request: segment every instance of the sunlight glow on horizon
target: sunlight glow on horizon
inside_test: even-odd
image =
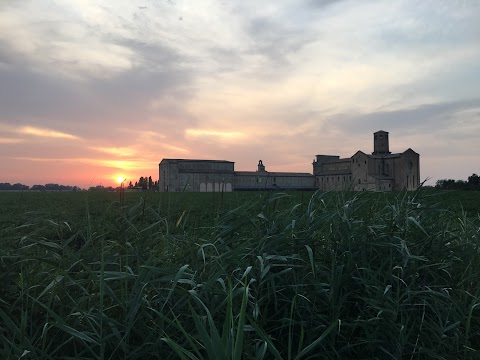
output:
[[[118,184],[120,184],[127,180],[126,176],[122,175],[119,175],[115,177],[115,181],[116,180]]]

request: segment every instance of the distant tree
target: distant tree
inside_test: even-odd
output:
[[[113,192],[116,190],[111,186],[105,187],[101,185],[98,185],[94,187],[91,187],[87,190],[92,191],[100,191],[109,192]]]
[[[129,181],[128,189],[129,187],[129,189],[133,188],[133,186],[132,181]]]
[[[149,189],[153,189],[154,185],[154,183],[151,176],[141,176],[138,181],[135,182],[135,187],[137,188],[141,188],[145,190]]]
[[[468,184],[475,186],[479,186],[480,184],[480,176],[476,175],[478,174],[473,173],[472,175],[468,177]]]
[[[33,185],[30,189],[30,190],[43,191],[79,191],[82,189],[81,188],[77,186],[62,185],[50,183],[49,184],[41,185]]]
[[[436,182],[435,188],[443,190],[480,190],[480,178],[475,172],[472,176],[468,177],[468,181],[461,180],[447,179],[441,179]]]
[[[22,183],[9,184],[11,183],[0,183],[0,190],[17,190],[15,191],[22,190],[28,190],[29,188],[29,186],[21,184]]]
[[[140,178],[138,182],[138,187],[146,188],[145,187],[145,180],[143,176],[141,177]]]
[[[447,190],[452,183],[454,183],[454,180],[450,179],[439,179],[441,180],[437,180],[436,185],[435,187],[438,189]]]
[[[0,183],[0,190],[8,190],[10,189],[11,185],[10,183]]]

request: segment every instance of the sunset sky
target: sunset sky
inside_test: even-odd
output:
[[[162,158],[222,159],[235,161],[235,170],[255,170],[259,159],[263,160],[267,170],[311,172],[314,154],[333,154],[348,158],[358,150],[373,152],[373,131],[390,131],[390,151],[399,152],[411,148],[420,154],[422,179],[431,178],[430,183],[443,178],[465,179],[474,172],[480,172],[480,0],[424,0],[420,1],[366,0],[223,0],[122,0],[97,1],[81,0],[0,0],[0,182],[35,184],[55,183],[85,187],[116,184],[119,176],[134,181],[143,175],[158,179],[158,164]]]

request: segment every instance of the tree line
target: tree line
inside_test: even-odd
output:
[[[82,189],[77,186],[60,185],[60,184],[51,183],[43,185],[34,185],[30,187],[26,185],[19,183],[12,184],[10,183],[0,183],[0,191],[25,191],[29,190],[40,191],[81,191]],[[155,191],[158,187],[158,181],[153,181],[151,176],[145,177],[141,176],[136,182],[129,181],[128,186],[125,187],[129,189],[147,190],[151,190]],[[88,190],[93,191],[114,191],[119,190],[123,188],[123,183],[121,186],[115,187],[98,185],[89,187]]]
[[[128,188],[130,189],[134,189],[134,188],[138,189],[149,190],[154,190],[158,188],[158,181],[153,181],[151,176],[147,177],[140,177],[138,181],[136,181],[133,184],[132,181],[129,181]]]
[[[480,176],[474,173],[468,177],[467,181],[462,180],[446,179],[442,179],[437,181],[435,187],[436,189],[447,190],[480,190]]]
[[[26,185],[19,183],[12,184],[8,183],[0,183],[0,190],[9,190],[20,191],[27,190],[46,191],[44,190],[53,191],[77,191],[81,190],[80,187],[55,184],[51,183],[52,184],[38,185],[34,185],[30,187]]]

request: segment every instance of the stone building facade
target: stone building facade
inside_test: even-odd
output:
[[[413,190],[420,186],[420,167],[419,154],[409,148],[402,153],[392,154],[389,150],[389,133],[385,131],[378,131],[374,134],[374,151],[370,154],[359,151],[349,158],[342,158],[332,155],[317,155],[313,163],[313,174],[307,173],[285,172],[267,172],[261,159],[258,164],[257,171],[234,171],[234,162],[221,160],[163,159],[159,165],[159,189],[162,193],[166,191],[175,192],[183,191],[192,192],[226,192],[248,190],[310,190],[319,189],[325,191],[337,190],[370,191],[388,191]]]
[[[390,191],[413,190],[420,186],[420,163],[419,154],[409,148],[402,153],[392,154],[389,150],[389,133],[385,131],[378,131],[374,134],[374,150],[371,155],[358,150],[352,157],[342,159],[338,156],[324,155],[317,155],[313,165],[313,172],[315,179],[315,187],[325,191],[333,190],[374,191]]]
[[[164,192],[180,192],[184,191],[189,192],[230,192],[233,190],[234,178],[234,162],[219,160],[201,160],[179,159],[163,159],[159,165],[159,191]]]
[[[261,159],[257,167],[257,171],[236,171],[234,179],[234,189],[239,190],[314,190],[314,179],[311,173],[282,172],[267,172]]]

